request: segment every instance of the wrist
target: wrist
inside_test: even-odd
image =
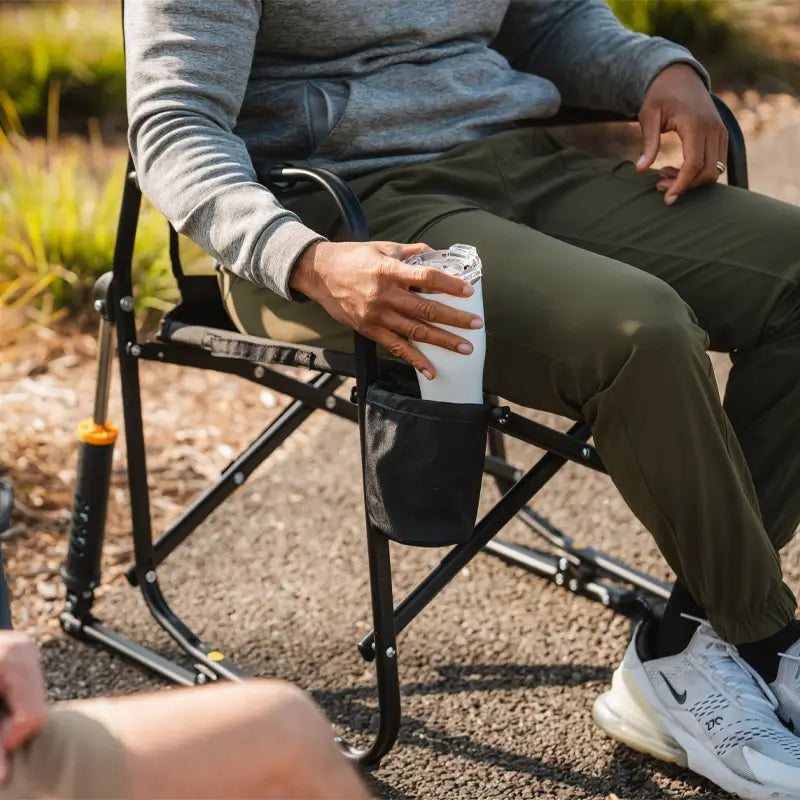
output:
[[[326,243],[316,240],[306,247],[301,253],[295,262],[290,274],[288,284],[291,289],[310,298],[314,296],[314,288],[318,282],[318,278],[316,269],[318,258],[317,254],[319,247]]]

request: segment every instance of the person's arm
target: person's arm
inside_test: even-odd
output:
[[[262,0],[132,0],[125,4],[125,14],[129,142],[140,184],[145,195],[176,227],[236,274],[289,298],[288,278],[298,257],[311,243],[323,239],[278,203],[274,196],[260,184],[244,143],[233,131],[247,85],[262,8]]]
[[[43,676],[35,642],[29,635],[15,632],[1,632],[0,637],[0,701],[3,707],[0,716],[0,782],[5,780],[8,768],[6,754],[13,752],[44,727],[46,716],[46,696]]]
[[[658,37],[650,37],[628,30],[620,23],[604,0],[511,0],[510,6],[494,45],[516,69],[532,73],[551,80],[559,90],[566,105],[616,111],[632,115],[638,113],[648,87],[659,73],[670,64],[689,63],[709,87],[708,73],[685,48]]]
[[[676,131],[682,141],[684,159],[680,168],[666,167],[661,170],[656,188],[665,193],[665,202],[670,206],[688,189],[717,181],[724,170],[727,156],[727,133],[709,93],[710,81],[706,71],[685,48],[658,37],[650,37],[627,30],[617,19],[604,0],[513,0],[494,46],[507,57],[514,67],[550,79],[557,86],[566,105],[611,110],[637,116],[642,129],[642,154],[635,167],[642,173],[651,167],[659,153],[661,132]]]

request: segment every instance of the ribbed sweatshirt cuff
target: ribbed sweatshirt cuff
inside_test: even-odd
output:
[[[303,300],[303,296],[293,292],[289,285],[291,274],[298,259],[310,244],[320,241],[326,241],[324,237],[312,230],[296,219],[288,218],[275,227],[266,238],[263,244],[260,256],[254,265],[252,278],[254,282],[290,300]]]

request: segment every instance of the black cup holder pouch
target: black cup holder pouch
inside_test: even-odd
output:
[[[429,401],[396,393],[373,383],[367,391],[365,416],[366,440],[365,474],[368,518],[378,532],[402,544],[418,546],[450,546],[466,541],[473,533],[480,495],[488,426],[494,407],[488,404],[463,404]]]

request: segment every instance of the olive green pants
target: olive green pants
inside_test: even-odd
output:
[[[793,617],[797,601],[783,582],[777,550],[790,539],[800,520],[800,208],[721,184],[690,191],[670,208],[655,189],[656,173],[638,175],[630,163],[602,159],[562,147],[541,130],[518,129],[459,147],[433,162],[380,172],[351,183],[362,200],[373,239],[426,243],[438,249],[460,241],[476,246],[482,259],[487,343],[485,389],[517,403],[589,422],[600,455],[626,502],[654,537],[665,558],[725,639],[739,644],[772,635]],[[223,271],[222,282],[226,304],[237,325],[250,334],[345,349],[351,347],[351,336],[314,303],[290,303]],[[335,239],[343,234],[326,200],[314,194],[298,201],[296,208],[310,226]],[[707,352],[730,352],[733,365],[722,404]]]

